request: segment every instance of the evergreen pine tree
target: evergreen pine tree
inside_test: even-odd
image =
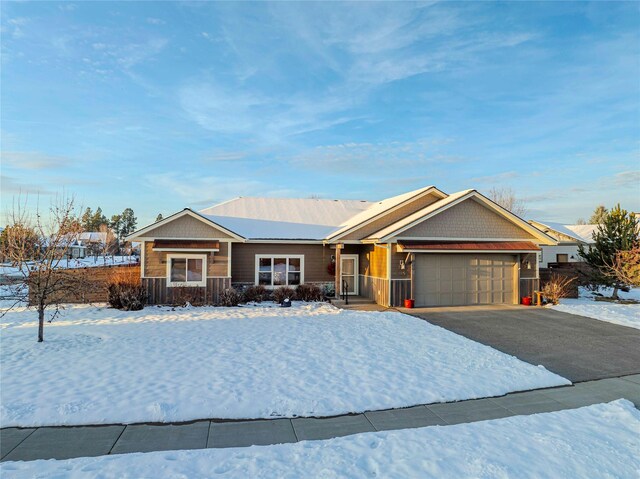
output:
[[[594,244],[585,249],[584,245],[579,245],[579,253],[593,269],[595,273],[594,279],[598,284],[615,288],[611,298],[618,299],[617,294],[621,284],[609,267],[614,264],[617,254],[622,251],[629,251],[638,243],[637,223],[633,215],[622,209],[619,204],[609,212],[605,214],[594,233]]]
[[[137,223],[137,219],[134,214],[134,211],[130,208],[126,208],[121,215],[121,223],[122,221],[120,232],[120,238],[123,238],[135,231],[135,228]]]
[[[92,231],[92,223],[93,213],[91,208],[87,207],[84,212],[81,218],[81,224],[84,231]]]
[[[598,205],[591,216],[589,220],[589,224],[601,224],[608,212],[608,210],[602,205]]]

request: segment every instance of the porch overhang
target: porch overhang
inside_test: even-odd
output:
[[[152,248],[154,251],[167,252],[219,252],[219,241],[201,240],[154,240]]]
[[[466,241],[398,241],[398,251],[412,253],[497,253],[501,252],[516,253],[530,253],[540,251],[540,247],[533,243],[528,241],[492,241],[480,242],[476,241],[472,242]]]

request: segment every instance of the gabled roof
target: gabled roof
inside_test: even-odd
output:
[[[239,234],[247,239],[256,240],[293,240],[320,241],[330,233],[335,230],[335,226],[300,223],[233,217],[229,217],[209,215],[202,215],[217,224],[221,224]]]
[[[283,198],[239,197],[199,211],[201,215],[238,233],[247,239],[272,240],[309,240],[320,241],[338,228],[345,222],[370,206],[371,202],[360,200],[338,200],[307,198],[303,199]]]
[[[349,219],[344,224],[341,228],[337,230],[327,237],[327,240],[336,240],[345,235],[393,210],[406,204],[410,201],[427,194],[434,194],[443,198],[447,198],[446,194],[438,189],[434,186],[428,186],[373,203],[365,210]]]
[[[83,232],[78,235],[77,239],[84,243],[107,243],[107,231],[103,232]]]
[[[214,228],[216,228],[237,240],[243,241],[245,238],[233,231],[228,229],[209,218],[194,211],[188,208],[186,208],[180,211],[160,220],[132,233],[125,238],[126,241],[132,241],[137,238],[142,237],[147,233],[178,218],[185,216],[190,216]]]
[[[208,216],[222,217],[302,224],[330,226],[334,228],[338,227],[355,215],[368,208],[372,203],[361,200],[348,200],[303,198],[276,198],[254,197],[239,197],[198,211],[203,215]]]
[[[598,225],[567,225],[554,222],[530,220],[530,223],[541,229],[546,233],[551,233],[552,236],[559,234],[572,239],[578,242],[590,244],[594,243],[593,234],[596,230]],[[562,240],[559,236],[557,239]]]
[[[432,185],[374,203],[357,200],[341,200],[240,197],[195,212],[187,208],[160,221],[147,226],[129,235],[128,240],[139,238],[156,228],[185,215],[189,215],[225,233],[238,241],[255,240],[295,240],[337,242],[345,235],[377,220],[394,211],[403,207],[424,196],[432,194],[441,199],[416,212],[407,216],[371,235],[364,240],[386,242],[403,231],[472,196],[478,201],[541,240],[543,244],[557,244],[553,238],[473,190],[465,190],[449,196]]]
[[[545,244],[556,244],[555,239],[484,196],[475,190],[464,190],[450,195],[446,198],[430,205],[369,236],[366,240],[373,241],[387,242],[404,231],[446,210],[451,207],[468,199],[473,198],[492,210],[539,239]]]
[[[468,197],[468,195],[475,190],[465,190],[452,194],[447,197],[420,210],[386,227],[381,230],[370,235],[367,239],[372,240],[385,238],[394,233],[402,231],[412,226],[414,222],[422,219],[426,216],[443,208],[448,205],[454,204],[462,198]]]

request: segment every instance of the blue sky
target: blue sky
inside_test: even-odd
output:
[[[570,3],[394,3],[2,2],[1,140],[3,213],[19,191],[44,200],[59,191],[75,194],[80,204],[115,213],[132,206],[142,224],[187,206],[201,208],[235,196],[274,196],[379,199],[433,183],[448,193],[468,188],[512,187],[525,201],[531,218],[572,222],[588,215],[598,203],[640,211],[640,4],[636,2]]]

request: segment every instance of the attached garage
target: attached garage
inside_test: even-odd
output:
[[[437,254],[433,253],[415,254],[415,306],[452,306],[494,304],[513,304],[517,302],[518,254],[476,254],[454,253]]]

